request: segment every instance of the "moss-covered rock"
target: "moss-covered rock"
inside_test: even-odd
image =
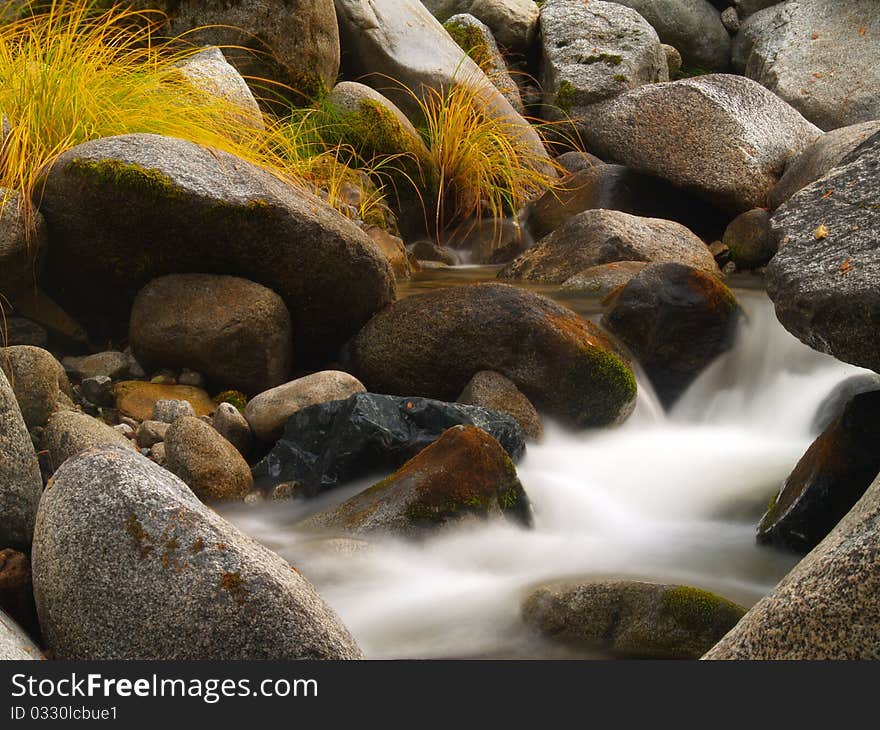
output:
[[[87,142],[62,155],[47,173],[38,203],[52,230],[49,262],[51,291],[97,335],[123,332],[135,294],[153,278],[174,273],[204,273],[240,276],[270,288],[282,297],[290,311],[298,355],[303,361],[332,355],[373,313],[395,298],[395,280],[386,259],[363,231],[314,196],[291,187],[241,159],[182,140],[137,133]]]
[[[623,341],[648,374],[662,402],[668,407],[676,401],[695,378],[716,358],[732,346],[741,311],[733,294],[719,279],[696,269],[678,263],[663,263],[648,265],[620,291],[610,310],[603,316],[602,323]]]
[[[336,507],[314,515],[300,524],[303,528],[357,534],[377,532],[398,535],[415,535],[469,518],[489,519],[503,516],[527,526],[532,524],[529,501],[517,477],[513,462],[497,441],[484,431],[472,426],[457,426],[448,430],[435,442],[422,451],[389,477]]]
[[[629,415],[634,405],[637,384],[630,369],[609,340],[596,326],[548,299],[509,285],[480,284],[438,290],[404,299],[375,316],[352,342],[350,353],[354,373],[371,391],[410,396],[415,395],[449,401],[454,400],[478,371],[493,370],[509,378],[539,409],[580,426],[601,426],[619,422]]]
[[[698,659],[733,627],[745,613],[746,609],[724,598],[698,588],[627,580],[607,580],[592,582],[561,581],[537,588],[524,600],[522,612],[527,624],[543,635],[571,645],[608,651],[614,654],[645,658]]]

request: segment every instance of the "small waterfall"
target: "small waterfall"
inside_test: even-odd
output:
[[[746,314],[735,347],[702,374],[670,414],[665,415],[643,379],[637,410],[622,428],[575,434],[549,422],[545,442],[530,447],[518,471],[535,509],[535,529],[528,531],[502,524],[469,527],[443,533],[419,544],[385,540],[360,551],[335,552],[315,549],[290,527],[302,514],[302,505],[266,505],[231,509],[227,515],[248,532],[288,558],[315,583],[372,658],[558,656],[558,650],[538,642],[520,625],[520,597],[541,581],[572,575],[619,576],[679,582],[711,589],[749,606],[770,590],[795,562],[794,557],[755,545],[754,530],[763,508],[812,440],[810,424],[817,407],[837,383],[860,370],[809,350],[780,327],[765,295],[739,293]],[[365,485],[359,485],[327,498],[339,502]]]

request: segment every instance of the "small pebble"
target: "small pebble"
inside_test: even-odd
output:
[[[196,416],[193,406],[187,401],[164,399],[157,401],[154,405],[152,415],[152,420],[159,421],[169,424],[173,423],[180,418],[189,416],[194,417]]]

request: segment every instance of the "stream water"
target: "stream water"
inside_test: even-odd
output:
[[[297,565],[345,621],[369,658],[548,657],[579,656],[533,637],[520,621],[519,604],[529,588],[546,580],[578,576],[613,576],[682,583],[712,590],[749,607],[768,592],[795,563],[795,557],[755,544],[755,526],[768,502],[815,436],[811,423],[820,403],[842,379],[863,371],[807,349],[777,323],[771,303],[761,291],[736,290],[745,313],[735,347],[702,374],[671,413],[664,414],[642,376],[637,411],[621,428],[576,434],[549,422],[544,442],[530,446],[517,471],[534,507],[535,525],[531,531],[504,524],[466,526],[418,543],[322,541],[298,533],[292,526],[305,514],[347,498],[367,484],[357,484],[312,503],[274,503],[226,508],[226,516],[250,534]],[[494,272],[476,268],[424,274],[402,294],[438,286],[489,278]],[[595,300],[559,300],[588,317],[598,312]]]

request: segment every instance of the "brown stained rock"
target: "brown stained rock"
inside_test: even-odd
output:
[[[123,415],[128,416],[138,421],[148,420],[152,418],[154,405],[161,400],[184,400],[191,404],[197,416],[210,415],[214,412],[216,405],[208,394],[203,390],[189,386],[167,385],[137,381],[123,381],[114,387],[116,398],[116,406]]]

